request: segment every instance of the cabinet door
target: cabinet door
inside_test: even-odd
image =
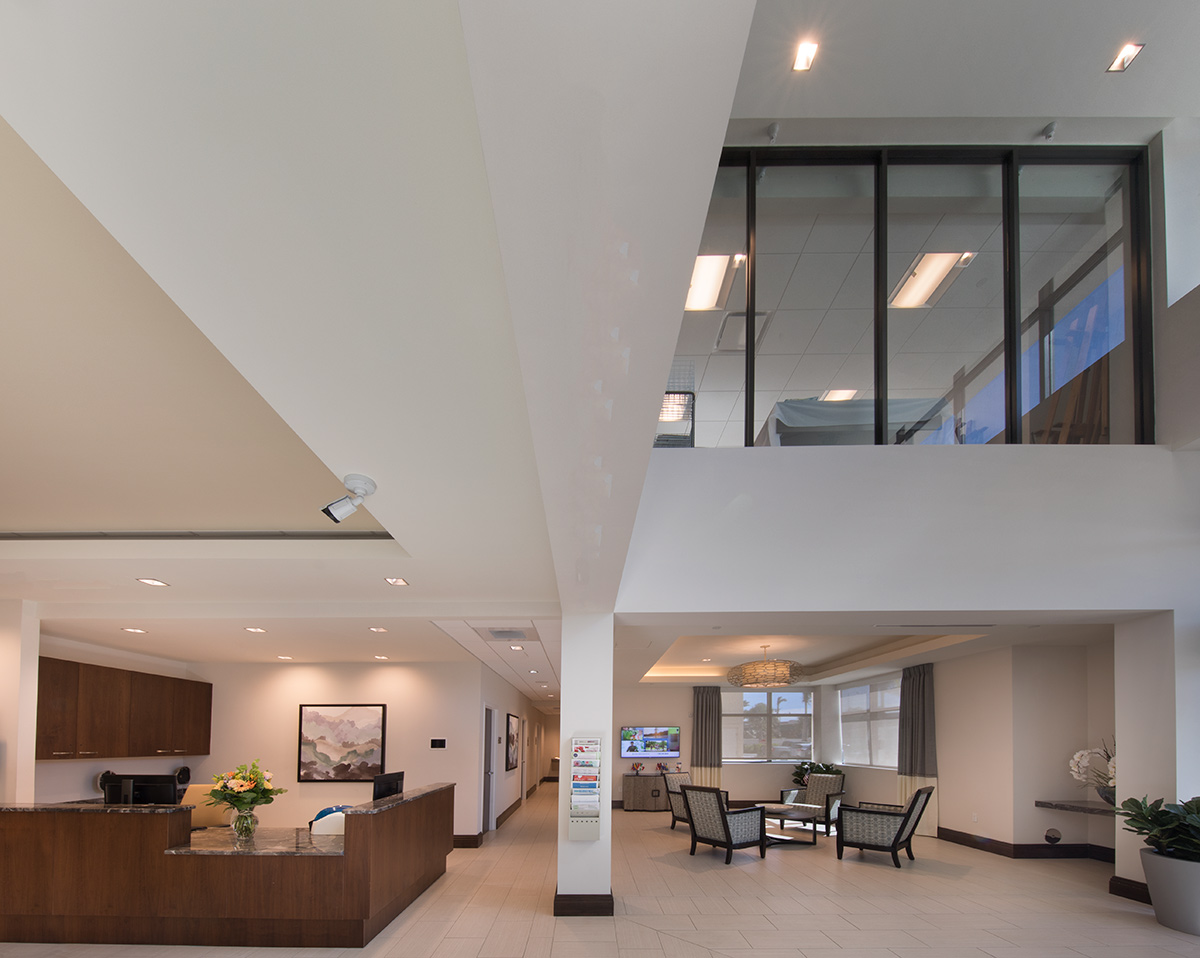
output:
[[[78,694],[77,758],[119,757],[128,755],[129,721],[132,673],[127,670],[80,664]]]
[[[131,676],[128,739],[128,755],[133,756],[153,756],[174,755],[175,693],[174,683],[180,681],[164,676],[138,672],[133,672]]]
[[[36,738],[35,755],[36,759],[57,759],[74,758],[76,754],[77,710],[79,667],[78,663],[40,656],[39,661]]]
[[[174,694],[175,701],[174,718],[173,752],[178,755],[208,755],[210,750],[212,686],[208,683],[188,680],[176,679]]]

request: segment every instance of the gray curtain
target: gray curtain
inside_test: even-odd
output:
[[[698,686],[693,689],[694,695],[691,766],[691,776],[693,784],[717,787],[721,786],[721,688],[716,686]]]
[[[898,773],[903,776],[937,777],[936,758],[933,686],[933,668],[932,663],[905,668],[902,672],[899,718],[899,738]]]

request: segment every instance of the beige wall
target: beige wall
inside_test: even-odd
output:
[[[935,664],[934,672],[940,825],[945,828],[1008,842],[1013,842],[1013,782],[1014,767],[1012,649],[1003,649]]]

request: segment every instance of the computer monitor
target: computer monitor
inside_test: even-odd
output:
[[[396,795],[402,794],[403,790],[404,771],[376,775],[373,780],[373,801]]]
[[[179,780],[176,774],[122,773],[107,771],[100,776],[99,784],[104,796],[104,804],[153,804],[172,805],[179,803]]]

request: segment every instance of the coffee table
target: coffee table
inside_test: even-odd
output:
[[[768,836],[768,844],[773,846],[794,845],[817,845],[817,834],[815,820],[822,811],[821,806],[797,804],[764,804],[765,818],[779,820],[780,836]],[[787,836],[785,826],[786,821],[812,823],[812,840],[807,842]]]

